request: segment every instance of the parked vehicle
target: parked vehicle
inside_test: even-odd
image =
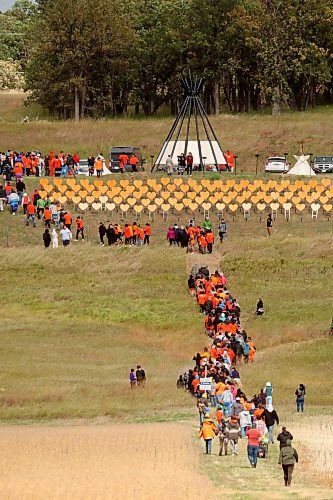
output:
[[[314,158],[313,169],[316,173],[333,173],[333,156],[318,156]]]
[[[142,167],[145,162],[142,158],[142,156],[139,148],[131,147],[127,147],[121,146],[123,147],[114,147],[110,148],[109,159],[109,168],[111,172],[116,173],[120,171],[119,164],[120,164],[119,157],[121,155],[127,155],[129,160],[133,154],[137,157],[139,161],[138,166]],[[125,168],[125,172],[133,172],[132,166],[129,162]]]
[[[286,173],[289,169],[289,164],[285,156],[281,157],[275,156],[273,157],[269,157],[265,165],[265,173]]]

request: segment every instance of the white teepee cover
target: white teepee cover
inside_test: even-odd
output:
[[[294,166],[286,173],[289,175],[299,175],[310,176],[314,176],[316,175],[308,161],[310,155],[306,155],[306,156],[303,154],[299,156],[294,155],[296,162]]]
[[[217,141],[211,141],[211,146],[208,141],[200,141],[201,149],[202,153],[202,157],[206,157],[204,161],[205,165],[210,165],[215,163],[214,156],[212,152],[212,147],[214,151],[218,165],[225,164],[227,163],[225,159],[224,155]],[[165,166],[167,157],[171,154],[175,141],[169,141],[167,147],[162,149],[156,161],[156,165]],[[197,141],[188,141],[187,148],[187,153],[191,152],[194,160],[193,165],[197,167],[200,163],[200,159],[198,143]],[[175,150],[172,156],[172,159],[175,165],[178,163],[178,155],[185,153],[186,145],[185,141],[179,140],[176,144]]]

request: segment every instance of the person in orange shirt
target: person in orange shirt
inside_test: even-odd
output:
[[[150,244],[151,228],[150,224],[148,223],[146,223],[144,229],[144,245],[147,244],[149,245]]]
[[[71,230],[72,219],[71,215],[66,212],[65,211],[63,218],[65,226],[70,230]]]
[[[206,237],[207,245],[207,252],[211,254],[213,250],[214,236],[213,232],[209,231],[210,232],[206,232],[205,239]]]
[[[53,160],[52,165],[52,166],[54,170],[54,176],[56,177],[60,177],[61,175],[62,165],[62,161],[57,154]],[[51,169],[50,170],[51,172]],[[50,174],[51,176],[51,173]]]
[[[84,241],[84,223],[82,219],[78,216],[76,220],[76,237],[75,241],[78,241],[79,234],[81,234],[82,237],[82,241]]]
[[[144,235],[144,231],[139,224],[137,227],[136,244],[136,246],[143,246]]]
[[[139,161],[139,160],[133,153],[130,159],[130,164],[132,168],[133,173],[134,172],[137,172],[137,165]]]
[[[133,245],[136,244],[137,238],[138,226],[136,222],[133,222],[132,227],[132,243]]]
[[[124,232],[125,243],[126,245],[131,244],[132,244],[132,230],[130,225],[125,223],[124,230],[123,234]]]
[[[205,236],[203,233],[198,237],[199,249],[200,253],[205,254],[206,252],[207,245],[207,241]]]
[[[27,207],[27,211],[26,218],[25,223],[26,221],[26,226],[29,226],[29,222],[31,218],[33,225],[33,227],[36,227],[35,207],[34,204],[30,202]]]
[[[21,179],[23,175],[23,168],[22,163],[18,162],[16,162],[14,167],[13,172],[15,176],[15,180]]]
[[[101,177],[103,168],[103,163],[99,156],[95,161],[94,166],[96,172],[98,178]]]
[[[50,228],[50,224],[52,216],[51,210],[46,206],[44,210],[44,215],[43,213],[45,228]]]

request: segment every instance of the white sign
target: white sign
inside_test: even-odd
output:
[[[211,391],[211,385],[212,379],[211,377],[207,378],[206,377],[204,378],[200,378],[200,390],[205,391]]]

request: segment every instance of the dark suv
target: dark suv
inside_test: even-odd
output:
[[[316,173],[325,173],[323,174],[329,173],[333,173],[333,156],[318,156],[314,158],[313,169]]]

